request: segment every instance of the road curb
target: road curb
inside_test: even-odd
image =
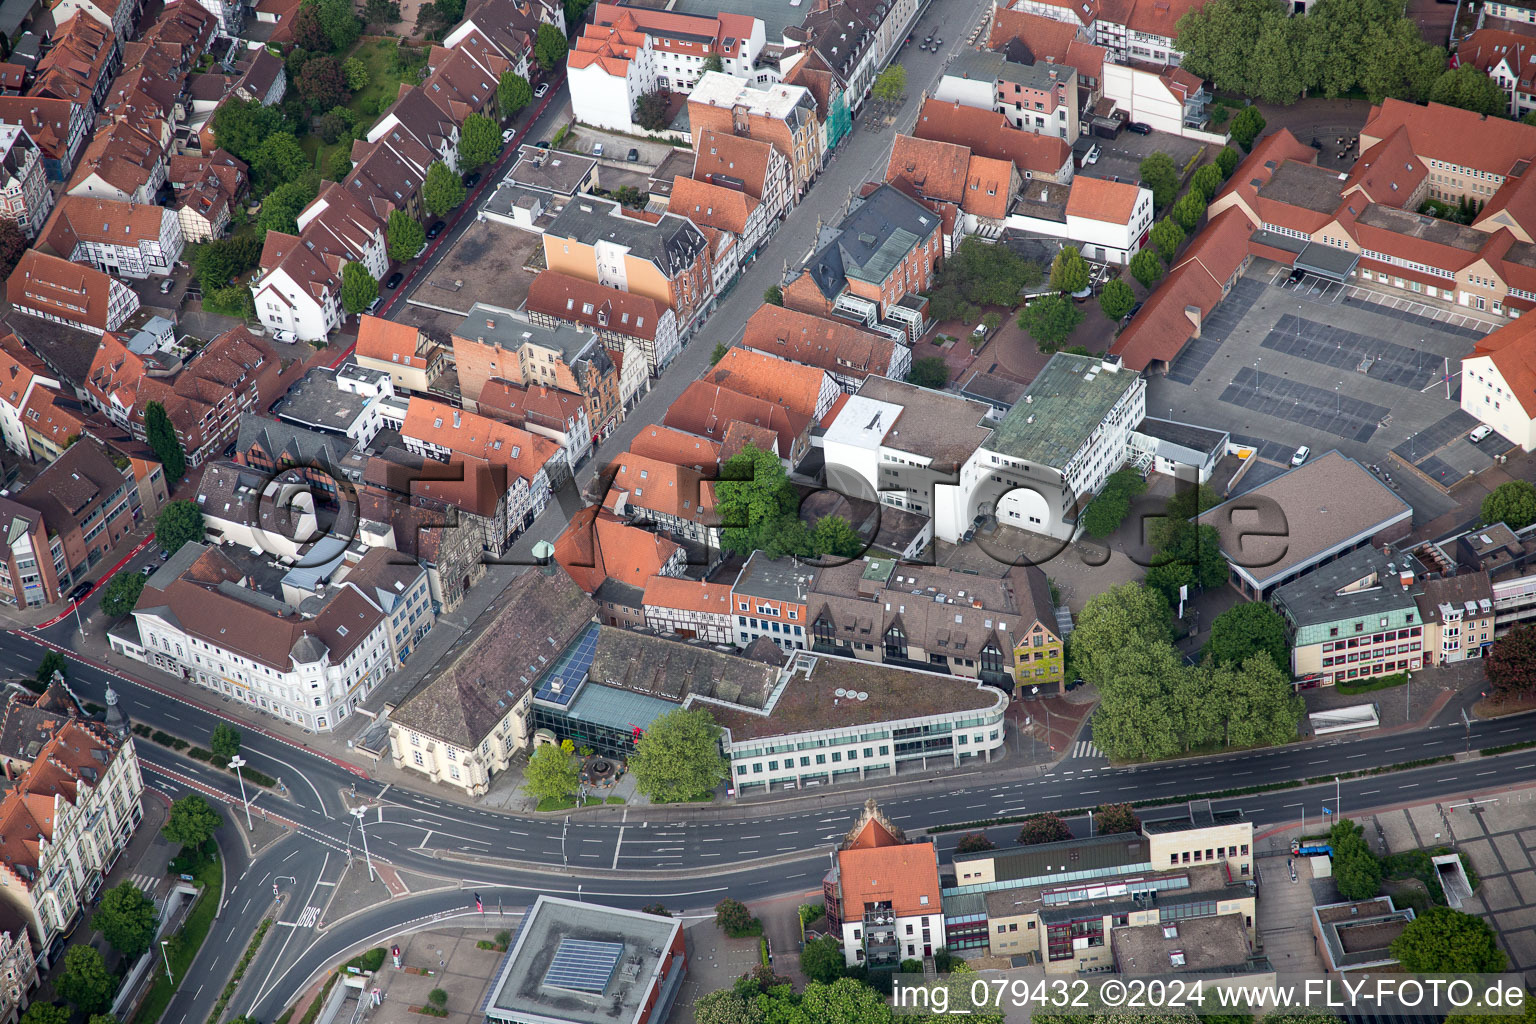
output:
[[[1438,805],[1443,802],[1439,800],[1427,801],[1419,800],[1369,807],[1342,817],[1346,819],[1378,815],[1420,806]],[[1494,787],[1468,791],[1460,796],[1479,798],[1492,794],[1506,793],[1536,788],[1536,780],[1518,783],[1506,783]],[[1270,827],[1264,831],[1255,833],[1254,841],[1271,837],[1302,826],[1300,821],[1292,821]]]
[[[679,877],[680,869],[618,869],[598,867],[582,867],[578,872],[565,865],[557,866],[541,863],[474,856],[439,850],[431,852],[434,860],[508,870],[538,872],[570,879],[590,877],[633,879],[649,881],[674,881]],[[728,872],[770,867],[797,861],[820,853],[822,848],[818,847],[791,852],[787,851],[773,856],[732,861]],[[500,884],[487,881],[486,885]]]

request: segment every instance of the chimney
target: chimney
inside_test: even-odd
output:
[[[1415,575],[1411,568],[1405,566],[1401,571],[1399,575],[1400,583],[1405,589],[1411,586],[1415,580]]]

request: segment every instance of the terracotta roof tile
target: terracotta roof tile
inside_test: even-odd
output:
[[[804,365],[748,348],[732,347],[700,380],[775,404],[808,419],[814,419],[819,413],[820,396],[826,382],[826,373],[818,368]]]
[[[930,99],[923,105],[913,132],[920,138],[946,142],[968,147],[972,153],[1013,162],[1020,172],[1051,176],[1059,172],[1071,158],[1071,145],[1060,138],[1027,132],[1014,128],[1002,113]]]
[[[675,543],[652,532],[624,523],[595,504],[579,510],[554,542],[556,560],[575,582],[589,593],[594,592],[608,579],[642,589],[648,580],[673,563],[682,549]]]
[[[740,236],[744,233],[749,218],[761,202],[744,192],[688,178],[676,176],[667,211],[688,218],[701,228],[707,226]]]
[[[847,320],[823,318],[784,307],[764,303],[748,319],[739,345],[820,368],[831,374],[861,378],[871,375],[886,376],[899,342],[885,336],[864,331]]]
[[[630,451],[639,456],[671,463],[708,475],[713,475],[720,461],[720,446],[718,442],[671,428],[653,425],[643,427],[630,444]]]
[[[643,602],[644,606],[726,615],[731,613],[731,585],[705,582],[685,578],[653,575],[645,581]]]
[[[1120,225],[1128,224],[1131,220],[1140,191],[1137,185],[1127,182],[1114,182],[1109,180],[1078,175],[1073,177],[1066,209],[1068,215]]]

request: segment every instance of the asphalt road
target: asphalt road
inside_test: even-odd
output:
[[[725,893],[747,900],[818,887],[827,850],[845,831],[867,793],[859,789],[831,790],[816,799],[710,808],[600,808],[563,818],[515,816],[378,784],[312,751],[245,726],[242,753],[254,767],[285,781],[286,796],[261,791],[255,806],[293,823],[294,833],[248,864],[233,840],[224,844],[231,861],[225,908],[191,974],[209,981],[183,987],[165,1020],[171,1024],[205,1021],[229,968],[262,918],[276,910],[282,935],[266,944],[248,972],[257,981],[242,993],[259,1019],[270,1020],[297,992],[305,979],[353,943],[431,915],[472,907],[469,893],[400,898],[318,935],[309,908],[324,906],[324,885],[337,879],[349,853],[360,853],[354,820],[344,809],[352,788],[373,805],[366,819],[370,852],[400,869],[458,877],[490,905],[522,906],[533,892],[566,892],[631,906],[657,901],[683,910],[710,907]],[[982,770],[953,777],[948,790],[892,795],[881,805],[908,830],[1109,802],[1176,799],[1184,794],[1324,776],[1536,736],[1536,722],[1475,722],[1471,727],[1305,744],[1243,754],[1123,769],[1075,759],[1032,779]],[[1277,822],[1359,809],[1427,799],[1536,779],[1536,750],[1489,760],[1474,760],[1346,781],[1313,787],[1219,801],[1217,806],[1240,808],[1254,820]],[[78,662],[70,668],[69,683],[82,698],[100,702],[110,680],[130,718],[200,743],[236,708],[195,702]],[[138,745],[148,782],[175,797],[193,786],[234,803],[226,813],[240,814],[237,780],[147,741]],[[25,634],[0,633],[0,669],[30,673],[42,650]],[[940,854],[948,854],[958,833],[939,834]],[[1176,816],[1183,807],[1148,809],[1146,817]],[[1018,826],[997,826],[992,834],[1005,841]],[[279,906],[272,896],[274,880],[284,898]]]

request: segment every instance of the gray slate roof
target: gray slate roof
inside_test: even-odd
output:
[[[881,283],[909,252],[932,232],[940,217],[890,185],[882,185],[856,205],[840,223],[832,237],[807,261],[806,268],[822,292],[830,299],[841,293],[848,278],[875,283]]]
[[[619,214],[619,204],[589,196],[584,196],[567,204],[546,229],[547,234],[554,238],[573,237],[590,246],[600,241],[624,247],[634,256],[652,261],[670,278],[690,267],[708,244],[702,233],[686,218],[666,214],[655,224]]]

